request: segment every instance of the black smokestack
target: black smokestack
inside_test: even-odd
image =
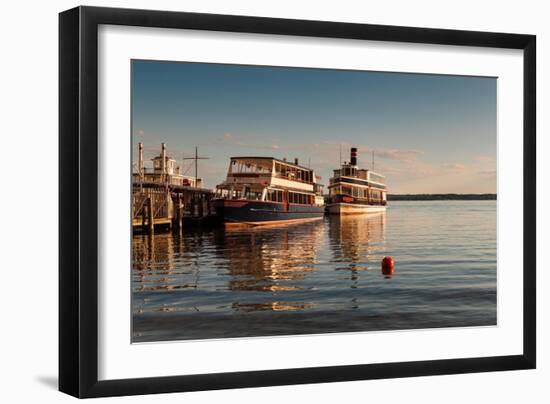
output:
[[[357,148],[353,147],[352,149],[351,147],[350,160],[350,165],[355,166],[357,166]]]

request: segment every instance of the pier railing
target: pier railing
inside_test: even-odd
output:
[[[173,203],[168,193],[162,190],[152,189],[147,189],[133,194],[132,209],[132,216],[134,221],[139,220],[145,220],[145,217],[149,217],[150,213],[148,211],[150,205],[152,208],[152,217],[154,220],[161,219],[171,220],[173,215]]]
[[[214,195],[212,190],[166,183],[134,182],[132,200],[132,221],[133,229],[139,231],[153,232],[156,227],[179,229],[187,219],[200,219],[211,216],[215,213],[211,210],[210,201]]]

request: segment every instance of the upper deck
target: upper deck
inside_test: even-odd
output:
[[[334,170],[334,173],[333,177],[329,179],[329,188],[333,189],[342,183],[353,186],[362,187],[371,187],[378,188],[383,190],[386,189],[385,180],[384,176],[371,170],[358,168],[358,150],[355,146],[350,149],[350,158],[349,162],[344,162],[339,169]],[[374,165],[374,153],[373,155],[373,167]]]
[[[329,179],[329,187],[333,186],[339,183],[344,182],[350,184],[369,186],[385,189],[386,188],[384,176],[380,174],[367,169],[360,169],[355,166],[348,164],[343,164],[340,169],[334,170],[334,176]]]
[[[297,159],[293,163],[272,157],[231,157],[226,180],[223,185],[230,185],[245,184],[252,185],[273,186],[285,188],[290,188],[312,192],[316,183],[315,173],[312,169],[299,165]]]

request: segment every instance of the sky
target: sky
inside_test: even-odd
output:
[[[349,161],[349,147],[359,147],[359,167],[372,169],[372,155],[374,151],[374,171],[385,175],[389,193],[496,193],[496,141],[497,137],[496,78],[441,75],[234,65],[133,60],[132,65],[132,144],[135,160],[138,142],[144,143],[146,161],[160,153],[161,142],[166,142],[168,154],[176,159],[187,175],[194,175],[193,160],[182,161],[182,157],[192,157],[197,146],[200,155],[210,159],[199,161],[199,174],[206,187],[213,188],[224,180],[231,156],[267,156],[292,160],[297,157],[302,165],[311,166],[326,186],[333,170],[339,167],[341,149],[342,161]]]

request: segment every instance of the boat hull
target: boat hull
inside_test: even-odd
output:
[[[329,214],[341,215],[358,214],[363,214],[385,212],[387,207],[383,205],[369,205],[361,204],[345,203],[341,202],[339,203],[332,203],[327,205],[327,210]]]
[[[263,225],[274,225],[298,223],[322,219],[324,212],[324,206],[309,205],[289,204],[265,201],[230,200],[226,199],[217,199],[212,202],[217,215],[228,227],[242,225],[258,226]]]

